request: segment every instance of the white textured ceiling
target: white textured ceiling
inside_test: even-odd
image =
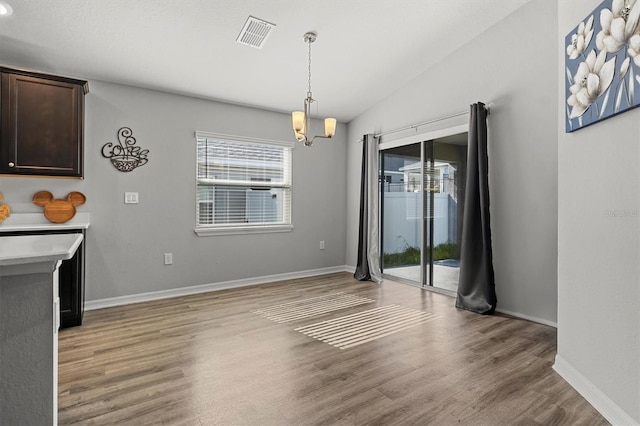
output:
[[[307,90],[307,47],[302,34],[311,30],[318,33],[318,39],[312,46],[312,87],[320,116],[336,116],[340,122],[348,122],[428,68],[530,0],[185,0],[4,0],[13,7],[14,15],[0,20],[0,64],[23,67],[85,79],[96,79],[281,111],[300,109]],[[235,41],[249,14],[277,25],[262,50],[239,44]]]

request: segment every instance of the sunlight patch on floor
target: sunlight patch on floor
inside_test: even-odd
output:
[[[396,305],[388,305],[350,315],[329,320],[318,323],[296,328],[295,330],[316,339],[342,349],[349,348],[363,344],[433,320],[438,318],[438,315]]]
[[[284,323],[316,317],[331,312],[351,307],[375,302],[374,300],[343,293],[335,293],[327,295],[272,306],[252,311],[254,313],[276,322],[280,323]]]

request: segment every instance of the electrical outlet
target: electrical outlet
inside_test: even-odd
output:
[[[320,250],[324,250],[325,248],[325,241],[323,240],[321,241],[320,242]]]
[[[172,253],[165,253],[164,256],[164,264],[167,265],[171,265],[173,262],[173,258]]]
[[[139,192],[125,192],[125,198],[124,200],[125,204],[136,204],[139,202],[138,193]]]

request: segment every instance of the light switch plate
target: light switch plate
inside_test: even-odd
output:
[[[125,204],[137,204],[139,199],[138,196],[138,192],[125,192],[125,198],[124,200]]]

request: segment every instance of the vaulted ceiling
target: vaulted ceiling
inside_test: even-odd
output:
[[[530,0],[176,0],[4,0],[13,8],[13,15],[0,19],[0,63],[85,79],[95,79],[286,112],[301,108],[307,89],[308,50],[302,36],[308,31],[317,31],[318,39],[312,46],[312,88],[319,116],[336,116],[340,122],[348,122],[505,17]],[[249,15],[277,25],[261,50],[237,43],[236,39]]]

